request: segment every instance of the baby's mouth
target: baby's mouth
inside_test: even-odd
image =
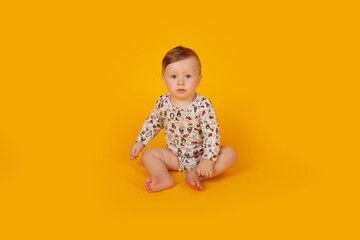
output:
[[[175,90],[178,92],[185,92],[185,89],[177,89],[179,90]]]

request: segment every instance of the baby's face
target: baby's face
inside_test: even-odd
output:
[[[200,71],[198,63],[194,57],[189,58],[185,59],[169,64],[164,71],[162,77],[168,90],[172,97],[177,98],[175,99],[179,100],[187,101],[193,98],[197,87],[199,86],[202,75],[200,75]]]

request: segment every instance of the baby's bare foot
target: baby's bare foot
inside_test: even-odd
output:
[[[148,192],[158,192],[166,189],[175,186],[175,180],[168,176],[152,176],[154,177],[150,177],[145,180],[145,186]]]
[[[202,191],[204,190],[202,184],[201,186],[200,180],[198,176],[195,172],[196,171],[193,171],[189,172],[185,178],[186,183],[188,183],[193,189]]]

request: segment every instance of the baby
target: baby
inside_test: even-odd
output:
[[[200,181],[214,177],[225,171],[237,161],[237,153],[231,146],[220,146],[220,138],[219,127],[214,107],[209,99],[197,93],[196,89],[199,85],[202,77],[201,72],[201,65],[199,57],[192,49],[181,46],[178,46],[167,52],[162,61],[162,76],[169,93],[164,94],[159,97],[150,115],[146,120],[134,144],[131,148],[129,155],[132,160],[136,160],[139,154],[158,133],[165,125],[165,130],[167,147],[150,148],[145,150],[142,155],[142,163],[151,177],[145,179],[145,187],[148,192],[158,192],[175,186],[175,181],[170,175],[168,171],[179,171],[188,173],[185,180],[191,187],[197,190],[204,191]]]

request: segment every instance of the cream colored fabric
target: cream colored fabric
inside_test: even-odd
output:
[[[189,172],[193,170],[193,169],[197,167],[198,163],[200,162],[201,156],[195,157],[184,157],[178,156],[179,162],[179,166],[178,171],[181,172]]]
[[[136,141],[141,142],[146,146],[158,133],[161,129],[165,127],[166,140],[168,148],[179,157],[186,158],[196,158],[200,157],[211,160],[216,161],[220,150],[220,138],[219,127],[214,107],[209,99],[197,93],[195,98],[192,103],[182,108],[175,107],[170,100],[170,93],[167,93],[160,96],[157,101],[154,108],[149,116],[144,123]]]

